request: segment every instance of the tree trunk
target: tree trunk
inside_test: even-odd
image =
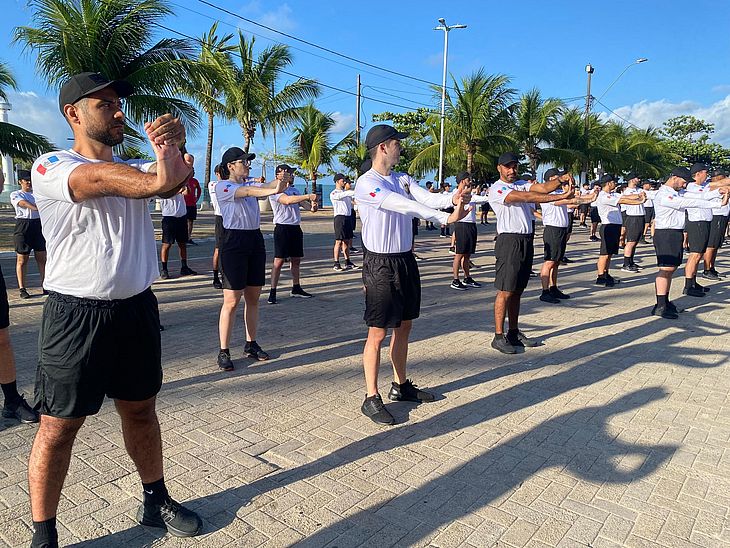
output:
[[[316,193],[317,189],[317,173],[315,169],[311,174],[312,176],[312,187],[311,191],[312,193]]]
[[[206,207],[210,205],[210,196],[208,188],[208,183],[211,179],[211,168],[212,150],[214,130],[214,115],[212,111],[208,111],[208,128],[204,175],[203,188],[203,205]]]
[[[466,171],[471,174],[472,172],[474,161],[475,151],[471,149],[470,149],[468,150],[467,151],[467,160]]]
[[[245,143],[244,148],[244,152],[248,153],[250,149],[251,144],[255,135],[255,127],[251,128],[252,127],[243,128],[244,142]]]

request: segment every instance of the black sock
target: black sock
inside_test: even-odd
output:
[[[548,294],[550,293],[550,289],[542,289],[542,293],[543,295]]]
[[[53,546],[57,546],[58,536],[56,525],[56,516],[40,522],[33,521],[34,534],[31,545],[32,547]]]
[[[161,504],[170,497],[164,482],[164,477],[152,483],[143,483],[144,495],[144,504]]]
[[[605,272],[601,274],[598,274],[598,278],[601,279],[605,279],[606,277],[607,272]]]
[[[689,289],[694,287],[695,281],[694,277],[690,278],[685,278],[685,289]]]
[[[624,256],[623,262],[623,266],[626,267],[630,266],[632,263],[632,258],[630,257]]]
[[[223,349],[222,347],[219,351],[219,353],[223,353],[229,356],[230,356],[230,350],[227,348]]]
[[[656,295],[657,303],[658,306],[662,307],[666,307],[668,303],[668,295]]]
[[[181,259],[181,268],[187,268],[187,260],[185,259]]]
[[[163,261],[162,264],[162,270],[167,270],[168,266],[168,263],[165,261]]]
[[[276,294],[276,288],[270,288],[270,294]]]
[[[249,348],[257,343],[255,342],[257,341],[253,340],[251,341],[246,341],[245,346],[245,348]]]
[[[301,285],[299,284],[293,284],[293,290],[301,290]]]
[[[4,397],[5,403],[12,403],[17,401],[20,399],[20,395],[17,390],[17,385],[16,381],[12,381],[12,382],[4,384],[0,384]]]

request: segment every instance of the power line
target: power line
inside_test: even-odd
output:
[[[619,115],[613,110],[609,107],[604,104],[597,99],[593,99],[599,104],[605,108],[612,114],[618,118],[625,122],[634,128],[640,130],[642,129],[631,122],[625,118]]]

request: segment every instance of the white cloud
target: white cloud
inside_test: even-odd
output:
[[[426,65],[433,66],[443,66],[443,51],[441,51],[427,56],[424,61]],[[453,61],[453,56],[450,56],[449,59]]]
[[[277,30],[285,32],[290,32],[296,29],[298,25],[293,15],[293,11],[290,6],[286,3],[273,7],[269,5],[263,6],[259,0],[252,0],[243,6],[238,12],[242,16]],[[241,26],[244,31],[250,30],[254,32],[275,40],[281,40],[281,36],[275,33],[271,32],[249,23],[242,22]]]
[[[8,122],[31,131],[46,136],[49,140],[60,148],[67,148],[71,142],[66,139],[73,136],[71,130],[59,110],[56,98],[40,96],[34,92],[23,91],[19,92],[9,91],[8,98],[13,110],[9,111]]]
[[[708,106],[689,100],[674,103],[664,99],[657,101],[644,101],[631,105],[618,108],[614,111],[617,115],[640,127],[661,127],[665,121],[673,117],[683,115],[691,115],[716,125],[712,140],[726,146],[730,146],[730,94],[724,98]],[[618,119],[612,115],[608,118]]]
[[[715,93],[730,93],[730,84],[722,84],[720,85],[712,86],[711,91]]]
[[[331,113],[334,120],[335,120],[335,124],[332,129],[332,132],[336,134],[345,133],[354,130],[355,120],[355,116],[352,114],[343,114],[338,111]]]

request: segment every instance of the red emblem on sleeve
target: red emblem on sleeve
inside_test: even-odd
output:
[[[37,170],[41,175],[45,175],[45,174],[47,170],[42,164],[40,164],[37,166]]]

